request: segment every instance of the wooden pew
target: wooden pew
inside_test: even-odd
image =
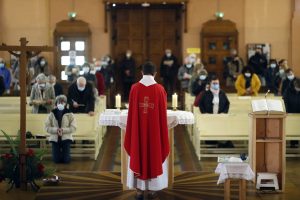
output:
[[[20,112],[20,97],[0,97],[0,114],[12,113],[16,113],[16,114]],[[31,113],[32,108],[33,107],[29,106],[29,97],[27,97],[26,111],[27,113]]]
[[[72,144],[72,148],[71,153],[73,157],[79,157],[88,156],[94,159],[96,159],[99,153],[100,148],[102,144],[102,140],[106,131],[106,128],[98,125],[99,113],[105,110],[106,106],[106,98],[102,97],[96,104],[95,111],[95,116],[91,117],[86,114],[75,114],[75,118],[77,125],[77,129],[73,136],[75,142],[76,140],[76,144]],[[35,139],[28,139],[28,143],[33,142],[38,142],[41,149],[42,148],[49,149],[50,145],[46,145],[48,135],[45,131],[44,125],[47,118],[48,114],[34,114],[28,113],[26,116],[26,126],[27,130],[31,132],[35,137]],[[0,129],[4,130],[7,133],[13,138],[17,137],[20,121],[20,114],[14,113],[7,114],[0,114]],[[9,146],[4,142],[6,140],[3,134],[0,132],[0,146],[5,147]],[[89,144],[81,144],[81,140],[87,140],[93,142]]]
[[[250,124],[250,119],[248,114],[241,114],[243,113],[235,114],[200,114],[200,112],[195,112],[195,122],[193,130],[193,144],[195,148],[197,156],[200,160],[204,156],[218,156],[218,154],[211,155],[204,155],[200,152],[204,149],[200,146],[203,141],[208,140],[213,140],[218,141],[222,140],[243,141],[248,141],[249,136]],[[286,120],[286,140],[300,140],[300,114],[288,114]],[[295,150],[288,149],[287,154],[288,157],[295,156],[300,156],[299,151]],[[242,153],[243,149],[233,148],[235,149],[230,149],[226,152],[223,150],[224,153],[232,152],[233,153],[238,149],[237,153]]]

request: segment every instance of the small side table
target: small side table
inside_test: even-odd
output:
[[[248,163],[233,163],[227,162],[229,163],[219,163],[215,171],[215,173],[220,174],[217,184],[225,183],[224,184],[224,200],[230,200],[230,191],[231,191],[230,187],[230,183],[232,179],[238,179],[239,181],[239,199],[241,200],[245,200],[246,198],[246,181],[248,180],[252,181],[255,177],[255,176],[251,168]]]

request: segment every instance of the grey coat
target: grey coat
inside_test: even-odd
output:
[[[30,98],[30,102],[28,103],[33,106],[32,111],[32,113],[38,113],[39,109],[39,105],[33,105],[33,101],[36,100],[46,101],[51,100],[51,102],[50,104],[46,103],[42,104],[46,107],[48,113],[50,113],[50,112],[53,108],[55,100],[55,94],[53,86],[48,83],[47,82],[42,96],[41,91],[39,88],[38,84],[36,82],[32,87]]]

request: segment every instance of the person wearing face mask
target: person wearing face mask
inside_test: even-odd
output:
[[[288,69],[285,71],[286,77],[282,82],[281,87],[281,95],[285,95],[284,94],[289,87],[290,87],[292,83],[295,78],[295,76],[293,70],[289,68],[290,69]]]
[[[178,72],[178,64],[177,59],[172,53],[171,49],[166,49],[165,51],[165,55],[162,57],[160,65],[160,76],[162,80],[163,84],[164,87],[167,92],[169,99],[171,96],[174,92],[175,86],[176,76]]]
[[[270,63],[266,72],[265,76],[267,89],[270,90],[271,93],[274,93],[274,95],[278,95],[279,93],[279,88],[281,81],[281,80],[277,75],[279,68],[277,64],[277,63],[276,59],[270,59]]]
[[[235,49],[231,49],[230,54],[230,56],[224,58],[223,62],[224,66],[224,71],[223,75],[226,80],[226,85],[229,86],[233,86],[235,81],[236,81],[237,76],[240,74],[243,68],[244,64],[242,58],[240,58],[237,54],[237,50]]]
[[[64,94],[62,85],[61,84],[56,82],[56,77],[54,75],[50,75],[48,76],[49,84],[53,86],[55,94],[56,97],[60,95]]]
[[[264,82],[264,78],[265,72],[267,68],[268,63],[266,57],[263,53],[263,48],[261,47],[257,47],[254,55],[250,57],[248,65],[251,67],[252,67],[254,73],[259,77],[262,82]]]
[[[237,91],[238,96],[257,96],[258,94],[258,92],[261,86],[261,83],[259,77],[254,73],[253,72],[252,68],[247,66],[248,67],[244,67],[241,74],[237,77],[237,79],[235,83],[235,87]]]
[[[230,103],[225,92],[220,88],[220,84],[219,80],[216,76],[212,76],[210,83],[210,86],[208,90],[204,92],[199,102],[199,108],[201,113],[206,114],[217,114],[228,113],[230,105]],[[227,148],[233,148],[234,146],[232,142],[230,141],[223,142],[213,141],[207,141],[204,143],[211,145],[217,145],[218,147]]]
[[[49,113],[53,108],[55,98],[55,94],[54,89],[47,81],[47,77],[42,73],[36,77],[36,83],[32,86],[29,105],[33,106],[32,107],[32,113]]]
[[[4,91],[8,94],[10,93],[11,79],[11,74],[10,70],[6,68],[4,59],[0,58],[0,76],[2,76],[4,84]]]
[[[87,81],[91,83],[95,88],[96,85],[96,78],[95,74],[92,74],[91,71],[91,67],[89,63],[84,63],[82,67],[83,73],[83,77],[85,77]]]
[[[191,80],[190,92],[192,96],[197,96],[198,94],[206,89],[206,85],[209,84],[208,79],[208,74],[206,70],[202,68],[203,67],[199,64],[195,66],[196,71],[195,69]],[[200,66],[201,68],[199,68]]]
[[[58,95],[55,100],[55,108],[51,111],[46,120],[45,124],[45,128],[46,132],[50,134],[49,141],[52,146],[52,156],[53,162],[58,163],[66,163],[64,164],[70,163],[71,159],[70,152],[70,146],[73,140],[72,134],[76,131],[76,122],[73,114],[70,110],[66,108],[67,103],[67,99],[65,95]]]
[[[190,57],[187,57],[185,60],[185,64],[180,67],[178,71],[177,77],[180,82],[181,87],[180,96],[179,96],[181,103],[180,107],[183,108],[185,100],[185,92],[188,92],[191,78],[192,78],[192,75],[194,67],[192,60],[191,61]]]
[[[212,77],[209,90],[205,91],[199,103],[199,106],[201,113],[220,114],[221,113],[228,113],[230,103],[225,92],[224,91],[220,89],[220,85],[219,80],[215,75],[214,77]]]
[[[131,86],[133,85],[135,81],[136,71],[136,64],[134,58],[133,59],[131,50],[127,50],[124,57],[120,63],[121,74],[121,78],[123,87],[123,96],[125,101],[127,101],[129,97],[129,94]]]
[[[39,56],[34,65],[36,75],[37,74],[42,73],[46,74],[48,70],[48,63],[45,57],[43,56]]]
[[[77,78],[77,79],[74,83],[69,86],[68,91],[68,102],[70,111],[74,113],[87,113],[91,116],[93,116],[94,115],[95,101],[94,93],[92,84],[88,82],[87,82],[85,78],[81,76]]]
[[[292,82],[290,86],[290,87],[287,88],[285,94],[284,92],[283,99],[285,104],[286,112],[289,113],[300,113],[300,78],[296,77]],[[299,143],[298,141],[291,141],[291,147],[293,148],[297,148]]]

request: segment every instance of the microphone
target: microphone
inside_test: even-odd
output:
[[[265,95],[265,99],[266,98],[270,91],[271,90],[268,90]]]

